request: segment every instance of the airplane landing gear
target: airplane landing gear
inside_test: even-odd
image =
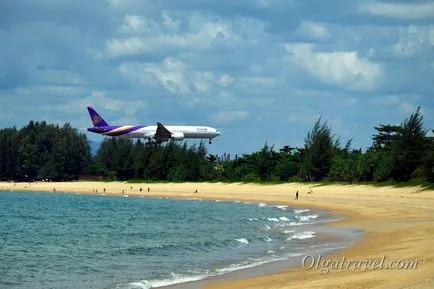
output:
[[[209,139],[209,144],[212,144],[212,139]]]

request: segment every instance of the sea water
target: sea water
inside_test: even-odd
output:
[[[315,223],[331,220],[332,216],[326,212],[292,208],[286,206],[233,202],[175,199],[90,195],[19,192],[0,192],[0,288],[149,288],[196,280],[276,260],[297,256],[322,243],[312,243],[318,232]]]

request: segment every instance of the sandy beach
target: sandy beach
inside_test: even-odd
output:
[[[329,226],[340,226],[360,228],[366,232],[365,238],[355,245],[323,259],[321,264],[328,260],[332,262],[326,275],[320,273],[321,266],[309,269],[301,265],[279,273],[247,279],[235,280],[224,280],[217,283],[206,285],[206,289],[223,288],[416,288],[434,288],[434,251],[432,247],[434,236],[434,191],[414,187],[406,188],[377,187],[361,185],[341,185],[312,186],[312,193],[308,193],[312,185],[295,183],[276,185],[237,184],[211,183],[150,183],[134,184],[118,182],[20,183],[4,183],[0,184],[0,190],[63,192],[134,196],[138,195],[189,198],[250,201],[289,205],[293,207],[325,209],[346,218],[342,221],[330,223]],[[336,263],[343,258],[347,261],[361,262],[365,260],[382,261],[382,269],[374,266],[364,269],[348,262],[338,268]],[[400,266],[409,260],[418,262],[416,268],[410,269],[384,268],[389,265]],[[297,189],[299,193],[299,200],[294,199]]]

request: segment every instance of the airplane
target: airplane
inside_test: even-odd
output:
[[[220,135],[220,131],[214,128],[206,126],[165,126],[159,122],[155,125],[127,125],[117,126],[110,125],[95,111],[93,107],[87,107],[93,126],[92,128],[87,128],[87,131],[107,136],[126,138],[144,138],[148,140],[147,144],[157,144],[171,140],[180,141],[186,139],[209,139],[209,143],[212,144],[212,139]]]

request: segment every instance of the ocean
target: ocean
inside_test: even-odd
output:
[[[332,252],[349,245],[348,238],[331,238],[338,230],[319,225],[337,218],[326,211],[316,211],[284,206],[237,202],[209,201],[197,199],[175,199],[32,192],[16,192],[2,191],[0,195],[0,288],[45,288],[94,288],[113,289],[152,288],[202,279],[279,260],[286,260],[307,254]],[[350,231],[347,236],[360,236],[360,232]]]

